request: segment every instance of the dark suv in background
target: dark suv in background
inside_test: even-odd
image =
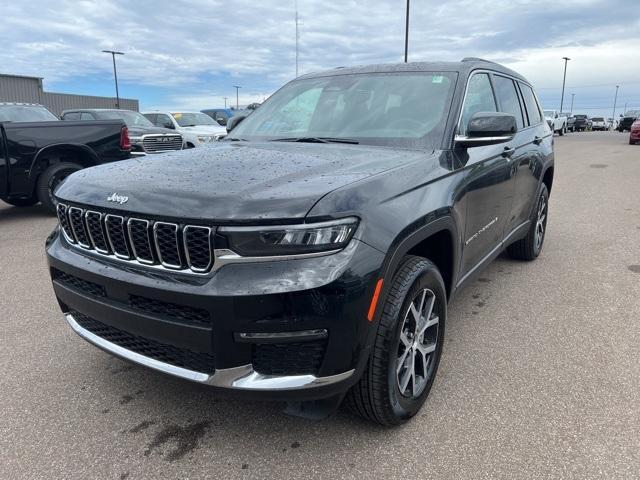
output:
[[[631,131],[631,127],[634,122],[640,117],[640,111],[629,111],[622,115],[618,123],[617,130],[620,132]]]
[[[227,139],[203,151],[168,154],[151,162],[126,162],[75,173],[57,189],[59,226],[45,245],[55,294],[69,326],[86,340],[112,354],[159,371],[247,397],[288,401],[288,412],[316,416],[334,410],[344,399],[356,413],[381,424],[399,424],[418,412],[432,387],[442,352],[449,300],[505,249],[516,259],[535,260],[543,247],[554,167],[553,138],[530,84],[519,74],[492,62],[472,58],[454,63],[415,63],[344,68],[302,76],[284,86],[248,117],[233,117]]]

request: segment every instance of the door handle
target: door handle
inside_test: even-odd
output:
[[[508,147],[504,147],[504,149],[501,155],[505,158],[510,159],[511,157],[515,152],[515,148]]]
[[[534,144],[538,145],[542,142],[542,138],[538,136],[535,136],[533,142]]]

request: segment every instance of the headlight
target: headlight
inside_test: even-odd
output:
[[[199,142],[203,143],[207,143],[213,141],[214,137],[210,136],[198,136],[198,138]]]
[[[350,217],[341,220],[311,224],[284,226],[250,227],[220,227],[217,232],[227,238],[230,249],[243,256],[270,256],[303,254],[343,249],[350,241],[358,225],[358,218]]]

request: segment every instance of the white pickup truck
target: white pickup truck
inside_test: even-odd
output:
[[[554,133],[557,133],[562,136],[567,132],[567,118],[564,114],[560,114],[557,110],[544,110],[545,119]]]
[[[190,112],[186,111],[180,112],[152,111],[154,112],[144,112],[143,115],[155,125],[174,130],[180,133],[184,139],[185,144],[185,148],[190,148],[202,146],[208,143],[214,142],[224,138],[227,134],[226,128],[221,126],[209,116],[200,112]]]

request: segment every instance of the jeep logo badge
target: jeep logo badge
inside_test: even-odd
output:
[[[117,203],[121,205],[125,203],[129,200],[129,197],[117,194],[115,192],[111,194],[111,195],[107,197],[107,201]]]

